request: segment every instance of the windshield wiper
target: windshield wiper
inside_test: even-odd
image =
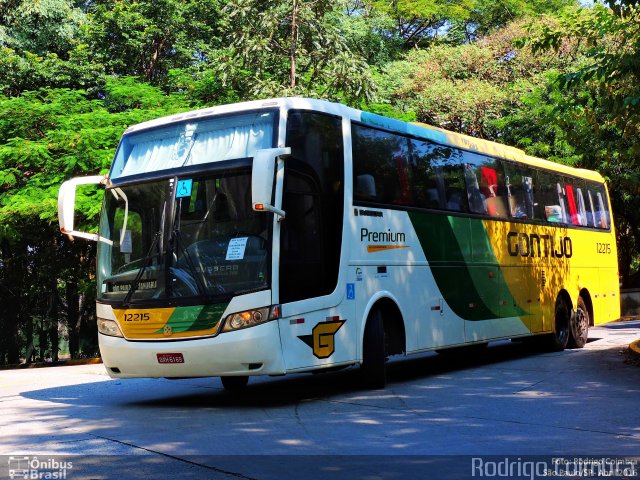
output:
[[[138,288],[140,282],[149,262],[153,257],[157,255],[152,253],[154,250],[162,233],[163,232],[158,231],[154,236],[148,252],[146,256],[142,260],[143,264],[140,268],[127,293],[123,301],[123,305],[126,307],[130,306],[130,302],[133,294]]]

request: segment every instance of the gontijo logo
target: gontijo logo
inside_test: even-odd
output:
[[[314,356],[320,359],[329,358],[335,351],[335,334],[342,326],[346,320],[343,320],[338,317],[328,317],[327,321],[318,323],[312,330],[312,335],[299,336],[298,338],[312,348]]]
[[[569,236],[556,238],[552,235],[545,235],[529,234],[511,231],[507,235],[507,244],[509,256],[534,257],[571,258],[573,254],[572,242]]]

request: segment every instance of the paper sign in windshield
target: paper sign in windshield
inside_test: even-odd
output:
[[[248,237],[240,237],[238,238],[232,238],[229,243],[226,255],[226,261],[240,260],[244,258],[245,250],[248,239]]]

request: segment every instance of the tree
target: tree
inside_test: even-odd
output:
[[[591,134],[606,140],[611,150],[620,153],[621,159],[637,165],[640,151],[640,45],[640,8],[637,1],[609,2],[610,8],[597,4],[591,10],[581,10],[574,14],[562,17],[555,23],[532,26],[533,38],[530,45],[537,50],[558,50],[569,40],[581,42],[585,47],[585,60],[583,64],[559,78],[560,85],[570,91],[576,87],[586,90],[591,94],[579,97],[573,105],[576,113],[580,113],[591,126]]]
[[[566,7],[577,6],[577,0],[505,0],[498,2],[487,0],[350,0],[350,10],[355,16],[375,19],[382,16],[392,20],[384,26],[384,37],[397,39],[400,46],[405,51],[419,47],[427,47],[435,43],[451,43],[456,44],[469,43],[523,17],[545,13],[554,13]]]
[[[379,97],[378,101],[389,102],[401,111],[414,112],[420,121],[452,130],[486,138],[501,141],[501,134],[494,121],[520,108],[523,95],[537,85],[545,82],[543,73],[552,68],[565,69],[570,62],[570,55],[534,54],[530,47],[516,48],[513,41],[526,35],[527,20],[521,19],[471,44],[455,45],[435,45],[428,49],[413,51],[407,54],[404,60],[390,63],[377,78]]]
[[[72,0],[50,0],[42,1],[20,0],[0,0],[0,42],[0,46],[11,48],[21,52],[26,51],[39,55],[54,54],[63,56],[70,50],[78,32],[85,19],[83,11],[75,6]]]
[[[372,94],[372,86],[367,65],[363,58],[350,50],[339,28],[339,3],[332,0],[302,0],[267,2],[260,0],[230,0],[224,9],[226,37],[231,47],[220,60],[223,79],[252,96],[293,95],[297,94],[349,100],[365,98]]]
[[[563,94],[564,102],[554,108],[554,118],[549,120],[558,124],[558,118],[567,117],[565,124],[571,144],[580,158],[579,165],[601,171],[609,180],[610,192],[618,225],[619,266],[624,283],[629,279],[632,265],[638,266],[640,255],[640,180],[638,173],[640,146],[640,45],[640,9],[637,1],[624,0],[619,2],[606,2],[610,8],[597,4],[592,9],[582,10],[563,16],[557,21],[532,26],[533,37],[530,43],[538,51],[560,51],[567,42],[578,42],[583,48],[585,59],[573,69],[558,77],[556,86]]]
[[[89,22],[85,25],[81,39],[96,56],[93,61],[105,65],[107,73],[112,74],[135,76],[156,84],[162,83],[170,69],[187,67],[191,65],[208,61],[212,52],[219,47],[219,19],[222,0],[142,0],[134,2],[111,0],[95,0],[89,10]]]
[[[0,297],[12,299],[12,308],[0,311],[0,322],[8,339],[0,344],[0,363],[16,363],[18,356],[31,359],[57,358],[58,336],[60,332],[68,336],[72,355],[96,353],[96,330],[92,305],[95,295],[95,245],[90,242],[71,242],[60,234],[57,225],[57,193],[61,182],[73,176],[106,173],[121,135],[128,125],[188,109],[183,95],[166,95],[159,89],[129,78],[109,79],[95,100],[86,91],[66,89],[43,89],[23,93],[13,98],[0,95],[0,238]],[[88,187],[78,197],[76,219],[82,229],[95,231],[102,198],[101,191]]]

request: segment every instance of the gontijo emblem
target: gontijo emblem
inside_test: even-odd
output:
[[[313,329],[311,335],[298,336],[298,338],[311,347],[315,356],[320,359],[324,359],[329,357],[335,352],[335,334],[347,320],[340,320],[339,317],[328,317],[327,321],[318,323]]]

